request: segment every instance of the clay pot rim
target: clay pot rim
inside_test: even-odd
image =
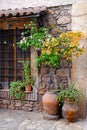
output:
[[[57,94],[59,94],[57,93],[61,90],[55,90],[57,91],[53,90],[47,90],[46,93]]]

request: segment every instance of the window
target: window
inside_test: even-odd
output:
[[[19,41],[20,40],[21,32],[23,32],[23,29],[17,29],[17,28],[13,30],[8,29],[10,30],[0,30],[0,81],[3,87],[9,87],[9,83],[12,81],[21,80],[23,80],[24,76],[23,78],[23,62],[26,60],[30,60],[30,49],[26,51],[22,51],[19,47],[18,49],[16,44],[18,40]]]

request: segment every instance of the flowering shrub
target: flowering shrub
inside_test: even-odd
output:
[[[38,29],[36,24],[34,22],[30,22],[30,24],[28,25],[24,25],[25,27],[25,31],[21,33],[21,38],[23,39],[19,40],[21,41],[17,43],[17,45],[18,47],[24,49],[22,50],[26,50],[31,46],[33,46],[37,49],[41,48],[42,44],[44,40],[47,36],[49,29],[47,28],[42,27]]]
[[[42,27],[38,30],[36,27],[36,24],[33,24],[32,21],[29,25],[30,29],[28,29],[27,25],[26,27],[28,30],[23,33],[22,36],[23,39],[18,43],[18,47],[19,47],[26,50],[27,49],[31,46],[34,46],[38,51],[38,49],[40,50],[40,54],[36,59],[37,66],[41,65],[42,64],[51,66],[55,67],[59,67],[60,63],[60,60],[63,59],[67,60],[69,62],[73,61],[72,60],[72,55],[78,56],[77,57],[81,55],[83,51],[83,47],[82,49],[79,44],[79,39],[83,37],[83,33],[79,31],[77,32],[66,32],[62,33],[57,37],[52,36],[49,32],[49,29],[47,28]],[[24,36],[27,35],[26,37]]]
[[[60,37],[56,37],[56,38],[52,36],[48,39],[46,39],[43,43],[43,45],[41,49],[41,55],[37,57],[37,64],[39,64],[43,63],[43,64],[55,67],[58,67],[60,64],[60,59],[64,59],[68,61],[69,62],[73,61],[72,60],[72,55],[78,56],[77,57],[81,55],[83,51],[83,47],[82,49],[79,45],[79,39],[84,36],[83,35],[81,32],[66,32],[68,33],[63,33],[58,36]]]

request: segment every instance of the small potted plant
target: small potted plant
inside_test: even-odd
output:
[[[26,86],[25,89],[26,92],[29,92],[33,90],[32,86],[33,82],[31,75],[31,73],[30,62],[29,61],[25,61],[24,64],[24,81]]]
[[[19,99],[22,101],[24,101],[25,97],[25,92],[24,94],[25,88],[25,84],[23,82],[19,81],[14,81],[16,82],[11,82],[10,85],[10,96],[14,98]]]
[[[62,116],[70,122],[73,122],[77,120],[79,113],[79,108],[77,103],[80,99],[83,94],[82,93],[80,90],[76,89],[75,84],[76,83],[72,83],[67,87],[69,88],[64,88],[64,86],[62,86],[60,92],[59,92],[57,97],[59,102],[63,105],[62,110]]]

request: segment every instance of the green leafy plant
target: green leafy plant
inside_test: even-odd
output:
[[[12,98],[21,99],[19,100],[24,101],[25,97],[25,91],[24,93],[25,87],[25,83],[24,83],[20,81],[14,81],[16,82],[11,82],[10,85],[10,96],[14,97]]]
[[[81,90],[76,89],[75,84],[76,83],[71,83],[66,89],[63,85],[61,88],[59,93],[58,94],[57,98],[61,104],[63,104],[65,99],[69,101],[73,101],[78,102],[81,96],[82,98],[83,94],[81,91]]]
[[[24,81],[26,85],[32,85],[33,84],[33,80],[31,76],[31,71],[30,62],[29,61],[25,61],[24,64]]]
[[[17,43],[17,45],[18,47],[24,49],[22,50],[27,50],[29,47],[34,46],[37,50],[42,47],[42,44],[46,37],[47,37],[49,29],[44,27],[40,27],[38,30],[36,23],[32,21],[27,25],[23,25],[25,26],[25,30],[27,31],[22,32],[21,36],[22,40],[21,38],[20,42]]]

